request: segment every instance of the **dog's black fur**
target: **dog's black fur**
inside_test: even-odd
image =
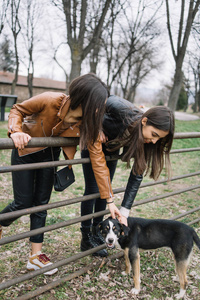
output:
[[[117,241],[123,250],[124,248],[126,267],[126,274],[129,274],[132,266],[135,287],[131,293],[138,294],[140,290],[140,262],[139,249],[149,250],[164,247],[170,247],[174,256],[177,274],[178,274],[180,283],[180,293],[175,297],[178,299],[183,298],[187,283],[186,270],[189,263],[190,254],[191,254],[193,246],[193,242],[195,242],[200,250],[200,239],[193,228],[181,222],[162,219],[154,219],[132,218],[128,217],[128,227],[119,223],[117,219],[108,218],[99,224],[98,227],[105,239],[106,244],[109,248],[113,248]]]

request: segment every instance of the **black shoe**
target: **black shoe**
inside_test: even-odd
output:
[[[96,228],[96,226],[93,226],[92,229],[93,236],[98,245],[106,244],[105,243],[105,241],[103,237],[100,232],[101,231],[97,231]]]
[[[81,251],[85,251],[99,246],[99,245],[94,238],[90,229],[91,228],[81,228],[82,235],[81,246]],[[106,250],[107,249],[102,249],[92,254],[93,256],[97,256],[106,257],[108,254]]]

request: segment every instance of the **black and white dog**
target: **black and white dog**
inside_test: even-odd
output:
[[[193,242],[195,242],[200,250],[200,240],[193,228],[181,222],[163,219],[152,219],[134,218],[128,217],[128,227],[119,223],[120,222],[116,219],[109,218],[100,223],[97,227],[100,231],[105,239],[108,248],[113,248],[118,243],[124,251],[126,268],[126,274],[129,275],[132,267],[133,273],[133,278],[135,287],[130,291],[134,294],[138,294],[140,290],[140,260],[139,249],[150,250],[165,247],[171,248],[174,256],[175,264],[180,283],[180,292],[175,297],[179,299],[183,298],[186,291],[187,280],[186,271],[192,251],[193,246]]]

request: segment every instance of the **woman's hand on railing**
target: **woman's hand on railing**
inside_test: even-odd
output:
[[[16,132],[11,134],[10,135],[10,136],[14,143],[15,147],[19,149],[19,150],[23,150],[24,148],[28,143],[31,139],[31,136],[23,132]]]

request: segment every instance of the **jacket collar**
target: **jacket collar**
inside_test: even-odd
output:
[[[66,95],[65,96],[62,101],[60,108],[57,115],[61,120],[63,120],[69,110],[71,102],[70,99],[70,97]]]

